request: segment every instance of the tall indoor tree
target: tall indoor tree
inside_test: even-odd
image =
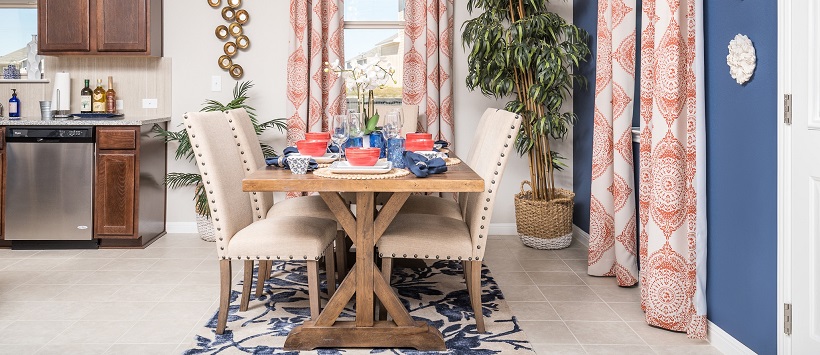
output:
[[[468,12],[479,8],[484,12],[463,24],[462,38],[465,49],[469,47],[467,85],[470,90],[478,89],[485,95],[498,99],[513,96],[513,100],[506,105],[507,110],[521,114],[525,120],[516,140],[516,148],[520,155],[528,155],[533,200],[550,201],[556,197],[554,172],[565,166],[559,153],[551,150],[550,139],[563,140],[577,119],[573,112],[562,111],[563,102],[571,95],[574,82],[586,86],[585,78],[573,71],[589,56],[588,35],[584,30],[569,23],[559,15],[548,10],[548,0],[467,0]]]

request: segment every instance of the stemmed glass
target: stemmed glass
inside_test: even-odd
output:
[[[386,115],[382,129],[386,139],[393,138],[400,136],[400,130],[402,126],[401,117],[397,110],[392,110]]]
[[[363,122],[362,113],[349,113],[348,127],[349,137],[352,139],[359,138],[363,137],[365,129],[365,123]],[[364,143],[359,139],[360,143]]]
[[[350,133],[348,124],[349,122],[347,115],[336,115],[332,117],[330,129],[331,129],[331,139],[338,148],[342,158],[344,158],[344,150],[342,145],[349,139]]]

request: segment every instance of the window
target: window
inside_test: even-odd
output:
[[[0,6],[0,16],[3,20],[0,23],[0,31],[3,35],[3,41],[0,41],[0,68],[6,68],[9,64],[14,65],[19,69],[24,68],[27,57],[27,45],[37,33],[37,8],[22,8],[4,7]]]
[[[345,0],[344,43],[345,65],[348,69],[355,62],[363,66],[377,57],[390,64],[395,71],[393,77],[396,83],[390,83],[382,89],[374,90],[374,94],[376,98],[376,107],[379,112],[387,112],[391,106],[401,106],[402,92],[404,41],[404,16],[405,0]],[[348,92],[348,107],[355,107],[356,101],[355,93]]]

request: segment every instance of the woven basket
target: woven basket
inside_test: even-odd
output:
[[[568,247],[572,240],[572,219],[575,194],[571,191],[563,189],[555,189],[555,198],[549,201],[532,199],[532,191],[525,191],[523,186],[527,185],[531,186],[529,181],[522,181],[521,186],[521,192],[515,195],[514,201],[518,236],[526,246],[538,249],[560,249]]]
[[[208,242],[215,242],[216,238],[215,231],[212,223],[210,218],[203,216],[199,214],[196,214],[197,229],[201,239]]]

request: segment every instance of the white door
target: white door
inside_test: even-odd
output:
[[[783,90],[792,95],[792,125],[784,125],[785,149],[785,189],[784,238],[785,262],[784,302],[791,302],[792,316],[791,335],[785,335],[786,353],[790,347],[791,354],[820,354],[820,0],[794,0],[783,9],[792,20],[786,22],[787,36],[791,37],[785,45],[785,53],[787,59]]]

